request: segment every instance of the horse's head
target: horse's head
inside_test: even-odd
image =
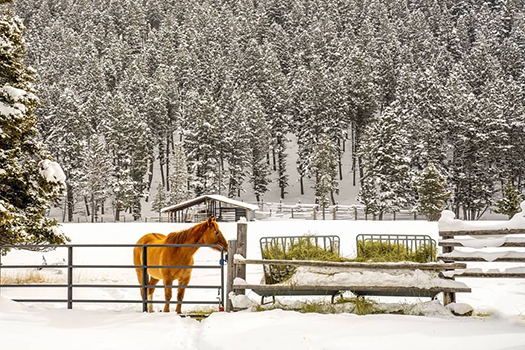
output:
[[[228,249],[228,244],[221,231],[214,217],[211,217],[203,223],[204,231],[203,235],[200,241],[201,244],[216,244],[221,246],[226,253]],[[220,249],[213,247],[213,249],[220,251]]]

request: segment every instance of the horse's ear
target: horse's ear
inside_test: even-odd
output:
[[[207,220],[207,225],[210,226],[211,226],[213,222],[215,219],[214,217],[209,217]]]

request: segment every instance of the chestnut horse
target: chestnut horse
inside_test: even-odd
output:
[[[137,244],[217,244],[227,251],[228,245],[217,224],[215,218],[209,218],[209,219],[188,229],[177,232],[172,232],[167,236],[157,233],[148,233],[138,240]],[[185,265],[190,266],[194,264],[193,256],[200,247],[147,247],[147,265],[156,266],[178,266]],[[185,286],[189,284],[192,272],[192,268],[148,268],[147,272],[149,276],[149,280],[148,285],[155,286],[161,278],[166,286],[171,286],[174,280],[178,280],[178,285]],[[143,264],[142,247],[134,247],[134,265],[138,266]],[[183,300],[186,288],[178,288],[177,298],[178,302]],[[165,288],[165,300],[169,302],[172,297],[172,288]],[[143,272],[142,268],[137,268],[136,271],[139,283],[143,284]],[[153,300],[153,295],[155,288],[148,288],[147,295],[148,300]],[[170,303],[165,303],[164,312],[170,312]],[[181,313],[181,304],[177,304],[176,309],[177,313]],[[148,303],[148,311],[153,313],[153,305]],[[211,248],[220,251],[218,247]],[[141,296],[143,293],[143,289],[141,289]]]

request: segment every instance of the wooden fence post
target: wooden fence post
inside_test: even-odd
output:
[[[234,263],[234,256],[237,250],[237,240],[228,240],[228,250],[227,273],[226,297],[225,306],[226,304],[226,312],[230,312],[233,311],[233,306],[229,297],[229,293],[233,291],[233,282],[235,278],[235,272],[236,274]]]
[[[247,250],[247,223],[237,223],[237,235],[236,250],[236,254],[239,254],[246,258]],[[246,265],[240,264],[235,266],[235,277],[241,278],[245,280],[246,278]],[[240,290],[235,293],[241,294],[245,294],[245,290]]]

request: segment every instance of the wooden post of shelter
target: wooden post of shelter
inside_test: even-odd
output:
[[[237,250],[237,240],[229,240],[228,243],[227,276],[226,295],[226,299],[225,303],[226,307],[226,312],[230,312],[233,311],[233,307],[232,303],[230,299],[230,293],[233,292],[233,282],[236,276],[235,275],[234,256]]]
[[[447,305],[451,303],[456,302],[456,293],[450,292],[444,292],[443,295],[443,305]],[[443,246],[442,249],[443,253],[451,253],[454,249],[454,247],[450,246]],[[454,236],[443,236],[440,238],[444,240],[447,239],[454,239]],[[452,280],[455,280],[455,277],[451,277]]]
[[[236,254],[239,254],[246,258],[247,250],[247,223],[237,223],[237,235]],[[235,266],[235,277],[243,278],[245,281],[246,277],[246,265],[239,265],[241,264]],[[245,294],[245,290],[240,290],[235,293],[241,294]]]

